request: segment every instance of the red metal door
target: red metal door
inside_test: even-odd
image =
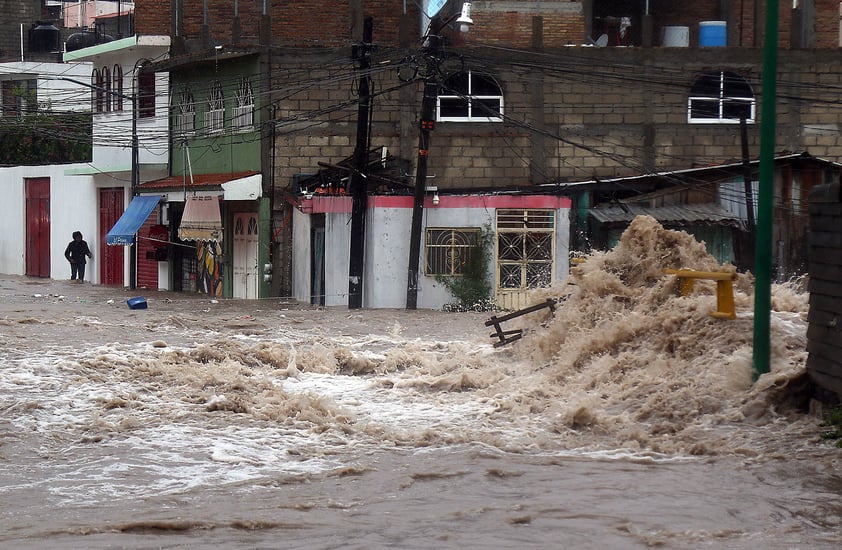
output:
[[[137,287],[158,290],[158,262],[155,256],[156,247],[152,243],[149,238],[151,228],[157,225],[158,219],[157,213],[154,209],[153,211],[138,231],[137,237]]]
[[[51,262],[50,257],[50,178],[26,178],[25,182],[26,206],[26,275],[45,278],[50,277]]]
[[[124,211],[124,188],[102,188],[100,194],[99,225],[100,229],[98,250],[100,254],[99,260],[100,266],[100,280],[102,285],[113,285],[124,286],[124,246],[106,246],[106,239],[108,231],[115,225]]]

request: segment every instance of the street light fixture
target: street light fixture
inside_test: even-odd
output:
[[[471,2],[464,2],[462,8],[460,17],[455,22],[460,24],[460,32],[465,33],[469,31],[470,27],[473,23],[471,16]]]

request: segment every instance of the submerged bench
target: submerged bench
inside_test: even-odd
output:
[[[716,311],[710,313],[711,316],[724,319],[736,319],[733,285],[733,282],[736,278],[736,273],[730,272],[709,272],[686,269],[675,270],[669,269],[664,272],[670,275],[674,275],[678,278],[681,296],[687,296],[691,294],[694,288],[695,280],[700,279],[716,281],[716,285],[717,307]]]

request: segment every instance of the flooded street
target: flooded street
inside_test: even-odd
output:
[[[666,548],[839,548],[842,544],[842,453],[821,437],[820,419],[805,413],[806,296],[786,286],[773,289],[772,372],[753,382],[751,367],[752,309],[748,282],[737,280],[737,320],[712,319],[715,294],[703,285],[691,296],[681,298],[663,268],[716,269],[692,241],[643,225],[615,250],[588,258],[565,285],[535,297],[560,300],[554,316],[544,311],[520,319],[524,339],[496,349],[484,323],[492,314],[425,311],[318,309],[277,299],[259,301],[211,300],[204,296],[108,288],[0,275],[0,547],[7,548]],[[145,295],[149,309],[129,310],[127,298]]]

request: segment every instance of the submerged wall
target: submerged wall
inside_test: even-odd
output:
[[[808,340],[808,356],[807,368],[808,374],[818,388],[818,398],[823,401],[838,402],[842,396],[842,188],[839,183],[815,187],[810,194],[810,208],[809,281],[810,301]]]

